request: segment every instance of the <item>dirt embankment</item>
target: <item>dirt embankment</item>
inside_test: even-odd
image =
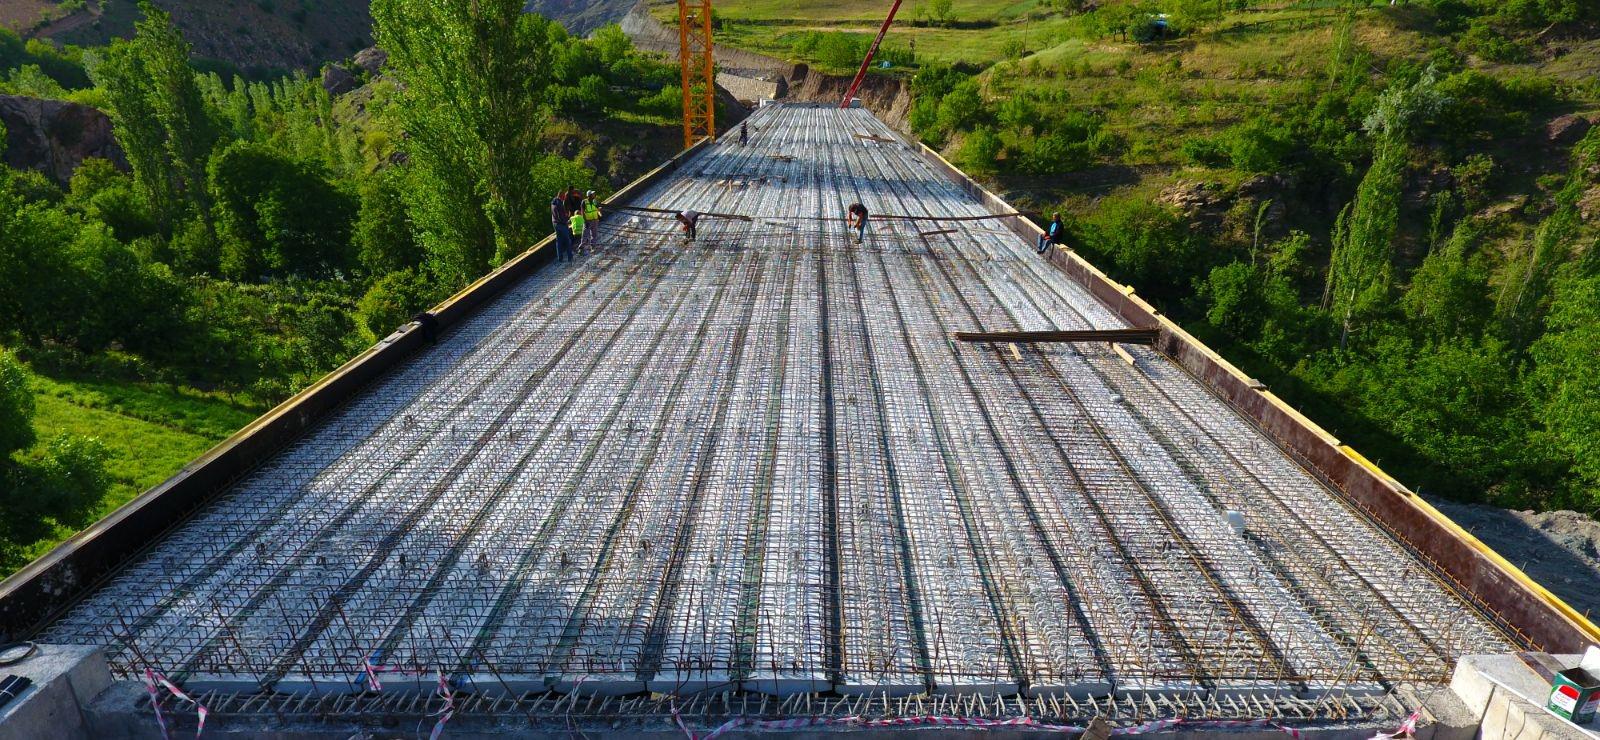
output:
[[[898,131],[909,132],[908,117],[912,102],[909,85],[906,79],[867,75],[856,95],[861,101],[862,105]],[[839,104],[842,100],[853,78],[816,72],[804,64],[797,64],[788,74],[788,99],[796,101]]]
[[[1482,505],[1464,504],[1434,500],[1430,501],[1447,515],[1581,613],[1587,613],[1592,620],[1600,620],[1600,522],[1581,513],[1571,511],[1537,512],[1508,510]]]

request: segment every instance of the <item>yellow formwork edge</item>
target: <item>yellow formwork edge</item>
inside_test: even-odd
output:
[[[1537,582],[1490,547],[1424,499],[1402,485],[1376,465],[1348,445],[1339,445],[1338,449],[1351,459],[1390,483],[1399,491],[1406,495],[1411,502],[1457,537],[1497,565],[1521,585],[1575,624],[1591,642],[1600,645],[1600,628],[1556,595]]]
[[[1600,628],[1553,593],[1532,579],[1494,550],[1352,448],[1346,445],[1270,391],[1257,390],[1272,404],[1285,412],[1350,458],[1392,485],[1427,515],[1438,522],[1454,535],[1485,556],[1528,590],[1571,621],[1596,645],[1600,645]],[[1246,381],[1251,381],[1238,368],[1169,320],[1151,309],[1163,327],[1180,335],[1194,346],[1201,348],[1212,360],[1217,362],[1231,374]],[[1110,279],[1106,274],[1072,249],[1064,249],[1069,258],[1125,295],[1133,297],[1134,289]],[[956,172],[962,172],[936,151],[919,143],[922,151],[933,156]],[[987,195],[995,196],[970,178],[966,180]]]

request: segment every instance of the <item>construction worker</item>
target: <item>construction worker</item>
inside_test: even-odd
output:
[[[694,242],[697,236],[696,231],[697,221],[701,214],[693,210],[678,212],[675,217],[680,224],[684,233],[686,242]]]
[[[855,202],[848,207],[847,216],[847,221],[851,227],[857,230],[857,244],[862,244],[864,240],[864,236],[869,216],[868,210],[861,202]]]
[[[580,245],[585,243],[585,235],[586,226],[584,213],[580,210],[573,213],[569,219],[569,225],[575,241]],[[572,253],[569,249],[569,260]]]
[[[748,142],[748,131],[747,122],[742,121],[740,125],[739,136],[739,142],[741,146],[745,146]]]
[[[596,243],[598,223],[601,217],[601,212],[595,190],[588,190],[582,202],[582,206],[585,224],[584,238],[581,246],[593,249]]]
[[[580,212],[582,204],[582,197],[579,190],[574,185],[569,185],[564,197],[564,204],[569,217],[571,214]]]
[[[559,192],[551,199],[550,208],[553,229],[556,241],[557,253],[557,261],[571,260],[573,247],[573,235],[570,229],[570,216],[566,208],[563,194]]]
[[[1040,254],[1044,254],[1049,246],[1063,244],[1065,240],[1065,230],[1059,213],[1054,213],[1051,221],[1045,232],[1039,236],[1036,251]]]

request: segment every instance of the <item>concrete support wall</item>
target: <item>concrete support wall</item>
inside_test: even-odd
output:
[[[429,330],[417,322],[411,322],[222,442],[164,482],[147,491],[0,583],[0,642],[25,637],[74,600],[98,580],[206,502],[213,495],[302,433],[322,416],[428,343]],[[439,331],[461,322],[483,304],[553,260],[553,238],[547,238],[429,311]],[[705,144],[704,140],[616,192],[606,204],[625,204],[698,152]]]
[[[1133,326],[1160,328],[1157,347],[1201,380],[1348,496],[1354,503],[1443,571],[1479,604],[1522,633],[1532,645],[1549,652],[1580,652],[1590,644],[1600,644],[1600,629],[1407,488],[1295,410],[1135,295],[1133,287],[1119,284],[1069,249],[1054,249],[1048,259]],[[916,144],[924,159],[996,214],[1015,214],[1000,221],[1009,229],[1032,242],[1043,231],[927,146]]]

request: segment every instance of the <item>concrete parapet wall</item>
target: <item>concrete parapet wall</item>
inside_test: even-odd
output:
[[[162,483],[158,484],[0,583],[0,642],[26,637],[131,556],[210,499],[212,495],[259,464],[351,396],[427,344],[431,332],[457,325],[484,304],[553,260],[553,238],[548,237],[432,309],[434,328],[412,321],[225,440]],[[626,204],[706,146],[704,140],[616,192],[605,204]]]
[[[1532,645],[1550,652],[1580,652],[1589,645],[1600,645],[1600,629],[1407,488],[1307,418],[1139,298],[1132,287],[1119,284],[1071,250],[1058,248],[1050,251],[1048,259],[1131,325],[1162,330],[1156,347],[1190,372],[1346,495],[1348,499],[1454,581],[1475,602],[1521,633]],[[1031,243],[1044,231],[926,145],[915,145],[926,161],[995,214],[1013,214],[1000,222]]]
[[[0,675],[13,674],[32,679],[33,685],[0,710],[0,740],[37,740],[43,738],[69,739],[94,737],[85,708],[113,683],[104,654],[99,648],[78,646],[40,645],[32,656],[16,664],[0,668]]]
[[[1591,736],[1545,710],[1532,699],[1546,697],[1551,686],[1527,668],[1518,657],[1510,655],[1477,655],[1463,657],[1458,663],[1450,685],[1451,691],[1465,706],[1476,729],[1475,737],[1485,740],[1587,740],[1600,736],[1600,727],[1593,727],[1595,735]],[[1577,656],[1570,656],[1569,665],[1575,663]]]

